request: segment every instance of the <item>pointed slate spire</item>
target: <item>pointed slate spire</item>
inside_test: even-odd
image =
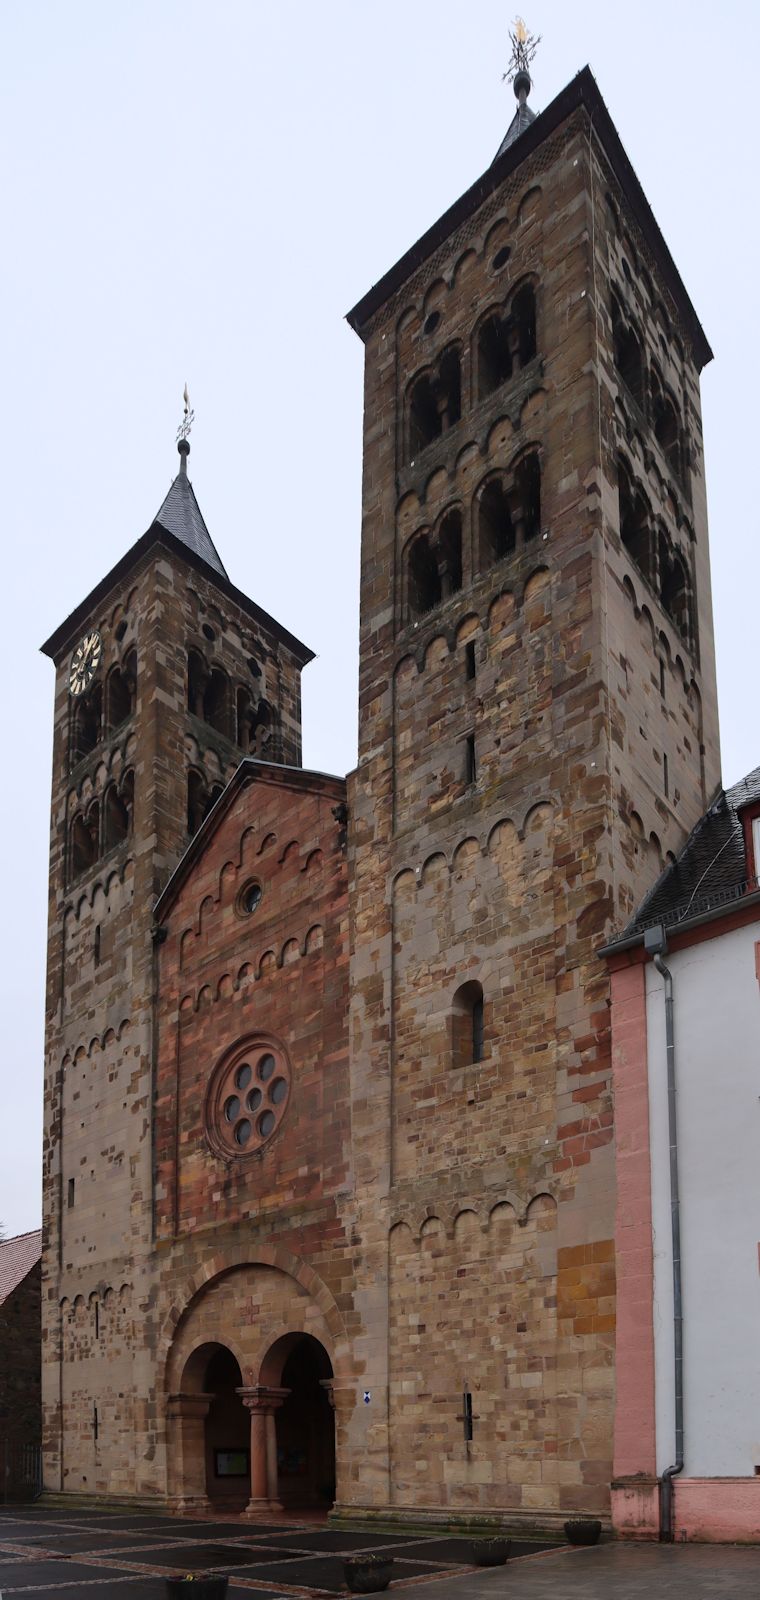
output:
[[[229,581],[229,578],[208,531],[187,473],[187,458],[190,452],[189,442],[185,437],[179,439],[180,468],[154,521],[175,537],[197,556],[203,560],[216,572]]]
[[[518,102],[518,108],[507,132],[494,158],[494,162],[514,143],[536,118],[536,114],[526,103],[533,83],[528,69],[540,40],[529,34],[522,19],[517,17],[514,32],[510,32],[513,51],[509,69],[503,76],[513,79],[514,92]]]

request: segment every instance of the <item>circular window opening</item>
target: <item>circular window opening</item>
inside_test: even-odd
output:
[[[442,314],[438,311],[433,311],[427,318],[423,326],[423,332],[428,335],[433,333],[440,323]]]
[[[211,642],[214,642],[216,638],[216,634],[214,629],[207,623],[202,624],[202,631],[206,639]]]
[[[263,893],[261,884],[256,881],[251,881],[245,885],[238,896],[237,907],[239,914],[246,916],[252,915],[257,910],[262,898]]]
[[[246,1040],[224,1059],[212,1076],[207,1096],[204,1121],[209,1142],[216,1153],[228,1159],[256,1154],[276,1133],[287,1110],[291,1091],[291,1067],[284,1049],[272,1040],[254,1037]]]
[[[511,252],[510,247],[504,246],[494,255],[491,264],[493,270],[500,270],[506,265],[510,257]]]

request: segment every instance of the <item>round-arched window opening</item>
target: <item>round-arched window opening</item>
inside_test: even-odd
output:
[[[214,642],[216,638],[216,634],[214,629],[207,623],[202,624],[202,631],[206,639],[211,642]]]
[[[117,642],[121,642],[127,631],[128,624],[126,619],[122,619],[117,626],[115,630],[115,638]]]
[[[236,905],[239,916],[250,916],[257,910],[262,898],[263,891],[260,883],[255,880],[251,880],[243,886],[238,896]]]
[[[255,678],[261,678],[261,667],[255,658],[249,657],[247,664],[251,675]]]
[[[441,319],[441,313],[437,310],[430,313],[424,322],[423,329],[424,334],[429,335],[433,333],[440,323]]]
[[[491,265],[492,269],[497,271],[502,269],[507,263],[510,257],[511,251],[510,246],[505,246],[497,251],[492,260]]]
[[[224,1056],[212,1075],[207,1093],[204,1117],[206,1134],[213,1151],[228,1160],[257,1153],[276,1134],[289,1103],[292,1079],[290,1063],[283,1046],[272,1038],[260,1036],[246,1039]]]

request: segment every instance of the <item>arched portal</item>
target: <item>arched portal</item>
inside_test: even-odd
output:
[[[248,1501],[250,1490],[250,1419],[240,1395],[243,1381],[238,1360],[224,1344],[210,1342],[195,1348],[183,1369],[180,1394],[174,1397],[178,1415],[185,1480],[193,1486],[196,1498],[206,1499],[218,1509],[243,1510]]]
[[[261,1364],[260,1384],[270,1390],[279,1390],[282,1400],[276,1412],[277,1468],[277,1490],[279,1502],[286,1508],[330,1507],[335,1499],[335,1432],[333,1402],[333,1369],[327,1350],[316,1337],[303,1333],[289,1333],[274,1341]]]

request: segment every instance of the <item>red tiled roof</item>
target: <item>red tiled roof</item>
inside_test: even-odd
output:
[[[0,1306],[17,1287],[34,1267],[41,1256],[41,1230],[35,1230],[7,1240],[0,1243]]]

